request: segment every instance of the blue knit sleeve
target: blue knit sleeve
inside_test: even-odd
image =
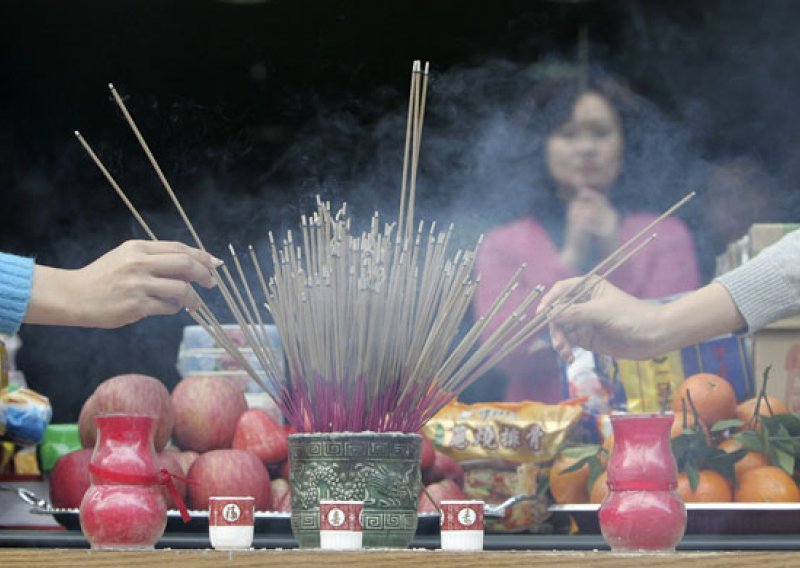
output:
[[[34,263],[33,259],[4,253],[0,253],[0,333],[9,334],[15,333],[18,329],[27,310],[31,291]]]

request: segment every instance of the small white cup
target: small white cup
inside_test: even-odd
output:
[[[484,502],[473,500],[442,500],[440,504],[441,514],[440,524],[441,548],[445,550],[456,551],[479,551],[483,549],[484,533]]]
[[[254,497],[209,497],[209,536],[212,546],[216,549],[247,549],[251,547],[254,533]]]
[[[320,548],[330,550],[358,550],[362,548],[363,536],[362,518],[363,510],[363,501],[346,501],[320,500]]]

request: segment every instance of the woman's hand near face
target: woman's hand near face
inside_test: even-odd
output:
[[[172,314],[183,308],[196,309],[200,301],[190,284],[195,281],[208,289],[216,284],[211,271],[222,263],[208,253],[178,242],[156,241],[127,241],[81,269],[67,270],[38,265],[35,267],[30,302],[24,321],[30,323],[112,328],[132,323],[150,315]]]
[[[589,188],[583,188],[577,192],[568,204],[566,218],[565,242],[560,255],[563,262],[575,270],[582,272],[612,252],[618,246],[619,214],[604,194]]]

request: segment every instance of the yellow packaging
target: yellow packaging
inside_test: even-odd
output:
[[[18,449],[14,455],[13,459],[14,463],[14,471],[16,475],[40,475],[41,473],[38,464],[36,452],[36,446],[26,446]]]
[[[555,405],[527,401],[515,403],[481,403],[469,405],[453,402],[446,406],[423,427],[422,434],[429,438],[439,450],[460,462],[464,471],[464,492],[467,497],[496,505],[515,495],[534,495],[537,491],[540,465],[551,461],[559,452],[582,415],[581,401],[572,401]],[[487,531],[510,532],[533,530],[548,517],[547,500],[543,498],[520,503],[508,509],[504,519],[485,523]]]
[[[467,405],[457,402],[450,403],[423,426],[422,432],[439,450],[458,461],[475,460],[501,460],[517,464],[522,463],[540,464],[550,461],[556,456],[567,439],[571,429],[580,419],[582,412],[580,405],[569,403],[552,405],[530,401],[514,403],[482,403]]]
[[[674,351],[662,356],[656,357],[643,361],[626,360],[622,359],[617,359],[619,378],[626,394],[626,410],[633,413],[642,412],[658,412],[665,401],[670,409],[672,400],[671,393],[676,393],[684,378],[683,364],[680,351]]]
[[[0,475],[7,475],[13,473],[11,466],[13,462],[13,458],[15,446],[12,442],[4,441],[0,441]]]

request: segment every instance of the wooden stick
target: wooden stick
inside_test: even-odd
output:
[[[202,250],[206,250],[200,238],[186,214],[175,193],[154,156],[122,99],[110,82],[108,86],[117,105],[123,114],[132,131],[139,142],[147,157],[165,189],[166,189],[173,203],[188,229],[191,233],[198,247]]]
[[[420,63],[419,61],[414,61],[412,65],[411,82],[409,92],[408,112],[406,130],[404,153],[401,187],[401,196],[398,217],[398,240],[403,233],[404,225],[404,215],[406,204],[407,181],[408,173],[413,118],[414,96],[415,85],[418,80]]]

